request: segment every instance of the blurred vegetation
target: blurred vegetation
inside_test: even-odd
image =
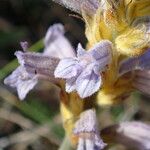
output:
[[[16,68],[18,64],[14,54],[15,51],[21,49],[19,43],[21,41],[27,41],[31,44],[30,50],[35,51],[42,51],[43,46],[43,42],[42,40],[48,27],[53,24],[60,22],[64,24],[66,31],[66,35],[75,48],[80,41],[84,46],[86,42],[84,34],[84,24],[80,18],[70,16],[74,14],[58,5],[53,3],[49,0],[1,0],[0,9],[0,68],[0,81],[1,79],[0,88],[0,150],[56,150],[62,141],[64,134],[61,118],[59,112],[59,99],[56,90],[54,86],[45,82],[39,83],[40,87],[37,86],[36,90],[32,91],[23,102],[18,100],[15,90],[8,87],[3,84],[3,80],[12,70]],[[137,93],[131,97],[131,98],[116,106],[110,107],[100,108],[98,112],[98,117],[100,122],[101,128],[103,128],[114,123],[131,120],[140,120],[144,122],[150,122],[150,111],[149,106],[150,102],[148,98]],[[124,150],[125,148],[121,146],[117,147],[113,145],[109,150]]]

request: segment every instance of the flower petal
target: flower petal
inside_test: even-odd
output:
[[[103,40],[99,42],[100,43],[95,44],[93,48],[89,50],[89,52],[93,57],[96,61],[100,61],[100,64],[102,59],[106,59],[107,61],[105,62],[110,63],[111,57],[112,43],[110,41],[106,40]]]
[[[78,78],[76,82],[76,89],[81,98],[85,98],[89,96],[90,96],[96,92],[97,92],[101,85],[101,81],[102,83],[100,75],[95,74],[91,67],[92,66],[90,66],[86,68],[81,74]]]
[[[85,150],[85,140],[83,138],[79,138],[77,149],[78,150]]]
[[[33,76],[35,77],[29,75],[26,71],[24,67],[20,66],[14,71],[13,71],[11,75],[10,75],[6,78],[5,78],[4,82],[5,84],[10,86],[12,87],[16,87],[18,92],[19,97],[21,100],[24,99],[29,91],[32,90],[37,83],[38,81],[36,76]]]
[[[87,53],[85,49],[84,49],[80,43],[79,42],[77,49],[77,57],[79,58],[86,54]]]
[[[31,74],[32,74],[36,75],[35,74],[47,76],[47,78],[53,78],[54,80],[54,71],[59,62],[59,59],[57,58],[52,57],[44,56],[40,53],[34,53],[28,52],[24,53],[20,51],[18,51],[14,54],[16,55],[18,59],[20,64],[25,67],[27,72]]]
[[[96,146],[95,145],[94,141],[92,140],[87,139],[79,138],[79,142],[78,145],[77,150],[102,150],[103,148],[102,149]]]
[[[87,13],[90,14],[94,14],[96,11],[99,5],[99,0],[53,0],[54,2],[59,3],[59,4],[64,6],[69,9],[78,13],[81,14],[82,10],[81,10],[83,5],[85,5],[84,8],[86,8]]]
[[[79,137],[78,146],[78,150],[80,150],[84,149],[85,146],[85,150],[98,150],[98,149],[102,150],[106,145],[102,140],[100,136],[100,134],[98,130],[98,126],[96,117],[96,113],[94,109],[91,109],[87,110],[82,113],[81,114],[79,120],[78,119],[75,125],[74,131],[73,131],[75,135],[77,135]]]
[[[150,148],[150,125],[142,123],[143,122],[137,122],[133,121],[135,122],[124,122],[117,125],[114,125],[106,128],[101,131],[101,134],[105,137],[107,137],[107,139],[111,144],[114,143],[122,144],[128,148],[132,149],[143,150],[149,150]]]
[[[18,92],[19,97],[20,99],[24,99],[28,92],[37,84],[39,78],[40,79],[48,79],[51,81],[55,82],[58,80],[54,78],[54,71],[57,65],[58,65],[59,59],[57,58],[45,56],[41,55],[43,54],[37,53],[25,52],[17,51],[15,54],[17,57],[21,66],[20,66],[9,76],[4,80],[4,83],[13,87],[16,87]]]
[[[64,32],[64,28],[62,24],[54,24],[52,27],[51,25],[47,32],[44,40],[45,46],[44,53],[42,54],[49,56],[61,58],[68,57],[73,57],[75,56],[75,52],[70,43],[64,35],[65,31]]]
[[[145,94],[150,95],[150,70],[144,70],[142,71],[136,71],[135,76],[133,83],[133,86],[137,89]]]
[[[66,92],[70,93],[71,92],[75,90],[76,88],[76,81],[78,76],[74,76],[76,77],[73,77],[69,79],[66,80]]]
[[[98,128],[96,116],[96,113],[94,109],[89,109],[80,114],[80,117],[78,121],[76,122],[75,127],[73,132],[75,133],[73,134],[79,134],[83,132],[83,133],[86,132],[95,132],[93,133],[97,132]]]
[[[60,78],[68,79],[69,78],[73,77],[77,75],[78,69],[77,64],[78,66],[78,60],[74,58],[65,58],[61,60],[56,68],[55,73],[54,71],[55,77]]]
[[[107,65],[110,63],[112,58],[111,57],[112,43],[107,40],[104,40],[98,43],[90,50],[89,51],[90,54],[96,61],[95,65],[93,69],[96,74],[99,75],[100,73],[101,72],[105,70]]]
[[[78,45],[77,54],[78,59],[79,57],[80,63],[82,66],[85,66],[89,64],[94,64],[93,67],[94,72],[98,75],[101,73],[99,72],[105,71],[103,70],[107,68],[106,67],[111,61],[111,56],[112,44],[111,42],[107,40],[104,40],[94,45],[94,47],[87,51],[83,48],[82,48],[81,44]],[[82,67],[84,68],[86,67]]]
[[[100,150],[105,149],[103,148],[107,145],[106,144],[105,145],[102,141],[101,146],[97,146],[95,143],[95,140],[91,140],[87,139],[79,138],[78,147],[77,145],[77,150]]]
[[[64,29],[63,25],[61,24],[55,24],[51,26],[50,26],[48,30],[47,31],[46,35],[44,39],[44,43],[46,47],[52,42],[56,40],[59,36],[63,36],[65,32]]]
[[[150,49],[148,49],[144,54],[138,57],[130,58],[129,58],[125,60],[120,63],[119,74],[122,75],[133,70],[145,70],[150,69]]]
[[[37,78],[35,77],[28,80],[24,81],[22,81],[22,80],[18,82],[17,91],[20,99],[23,100],[25,98],[29,91],[33,89],[34,87],[38,82]]]

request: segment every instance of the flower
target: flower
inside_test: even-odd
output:
[[[93,48],[87,51],[86,51],[82,48],[81,44],[78,45],[77,52],[77,57],[70,58],[68,57],[60,60],[60,61],[55,71],[55,77],[66,79],[66,90],[67,92],[71,92],[76,89],[81,98],[84,98],[90,96],[97,91],[98,91],[102,83],[102,81],[100,73],[105,70],[107,65],[110,63],[111,57],[111,42],[104,40],[95,45]]]
[[[131,75],[134,79],[133,80],[132,86],[137,89],[148,95],[150,95],[149,89],[150,89],[149,79],[150,75],[149,73],[150,71],[150,49],[148,49],[143,55],[136,57],[126,59],[121,62],[120,65],[119,71],[120,75],[124,75],[125,74],[130,73],[130,77]]]
[[[110,143],[118,143],[123,145],[131,149],[144,150],[149,150],[150,148],[150,125],[140,122],[136,121],[133,121],[129,122],[123,122],[118,124],[112,125],[103,129],[101,132],[102,136],[107,138]]]
[[[78,147],[77,150],[82,150],[84,149],[89,150],[87,149],[92,150],[100,150],[104,149],[104,148],[106,145],[102,140],[100,137],[99,131],[98,130],[98,126],[96,118],[96,113],[94,109],[90,109],[85,111],[80,115],[79,121],[78,119],[75,125],[74,131],[73,131],[75,135],[77,135],[79,139],[78,143]]]
[[[54,77],[54,71],[59,61],[59,58],[63,58],[66,53],[70,56],[74,56],[74,52],[72,47],[68,41],[64,36],[64,29],[62,25],[60,24],[55,24],[49,28],[44,40],[45,46],[44,52],[42,53],[32,53],[27,51],[28,47],[28,43],[26,42],[21,42],[22,50],[23,48],[24,52],[18,51],[15,54],[17,57],[19,61],[20,65],[13,73],[6,78],[5,77],[4,83],[11,86],[12,87],[16,87],[19,97],[21,100],[25,98],[28,92],[34,88],[34,87],[38,82],[38,80],[45,79],[55,83],[58,81]],[[62,43],[61,42],[65,43],[63,47],[59,47],[58,43]],[[56,50],[59,49],[59,51]],[[66,50],[65,52],[63,51]]]
[[[18,92],[19,97],[21,100],[24,99],[29,91],[34,88],[34,87],[37,83],[39,79],[45,79],[56,82],[56,79],[54,79],[53,73],[59,61],[59,59],[57,58],[45,56],[42,54],[38,53],[34,53],[17,51],[15,54],[17,57],[19,61],[20,65],[15,71],[4,80],[4,83],[11,86],[12,87],[16,87]]]

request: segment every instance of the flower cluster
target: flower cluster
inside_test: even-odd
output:
[[[68,126],[65,126],[66,132],[71,128],[71,134],[78,136],[78,150],[84,149],[84,148],[93,150],[102,149],[106,146],[101,139],[98,130],[95,111],[93,107],[96,101],[99,104],[111,104],[125,99],[133,90],[138,90],[150,95],[150,0],[92,0],[53,0],[56,2],[74,11],[82,16],[85,22],[86,28],[86,36],[88,40],[87,49],[86,51],[79,43],[76,52],[64,35],[65,31],[63,25],[59,24],[55,24],[49,28],[44,40],[45,46],[43,53],[32,53],[27,51],[27,42],[21,44],[24,52],[18,51],[15,54],[19,61],[20,65],[11,75],[6,78],[4,83],[17,88],[20,99],[24,99],[27,93],[37,84],[38,80],[48,80],[58,85],[63,92],[63,96],[61,100],[61,111],[65,125],[70,118],[77,118],[80,116],[79,120],[72,121]],[[90,107],[86,108],[85,105],[93,94],[95,94],[95,99],[90,99]],[[85,99],[85,101],[81,103],[81,99]]]

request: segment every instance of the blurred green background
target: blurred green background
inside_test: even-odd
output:
[[[82,20],[74,16],[74,13],[48,0],[0,0],[0,71],[0,81],[1,79],[0,88],[0,150],[57,150],[64,136],[64,131],[62,125],[61,117],[59,113],[59,99],[54,86],[46,82],[39,83],[40,87],[37,86],[35,90],[31,91],[28,95],[25,101],[21,102],[18,98],[15,90],[3,84],[3,80],[18,64],[15,59],[14,52],[21,49],[19,42],[22,41],[28,41],[30,45],[30,50],[35,51],[42,51],[43,47],[43,43],[42,39],[44,36],[48,27],[55,23],[63,23],[66,30],[66,36],[71,42],[74,47],[80,42],[85,46],[86,40],[84,33],[84,24]],[[150,110],[149,106],[150,102],[148,97],[135,93],[131,98],[116,106],[100,108],[98,112],[98,118],[102,128],[117,122],[133,120],[140,120],[146,122],[150,122]],[[110,148],[111,150],[126,149],[121,146],[116,147],[115,145]]]

